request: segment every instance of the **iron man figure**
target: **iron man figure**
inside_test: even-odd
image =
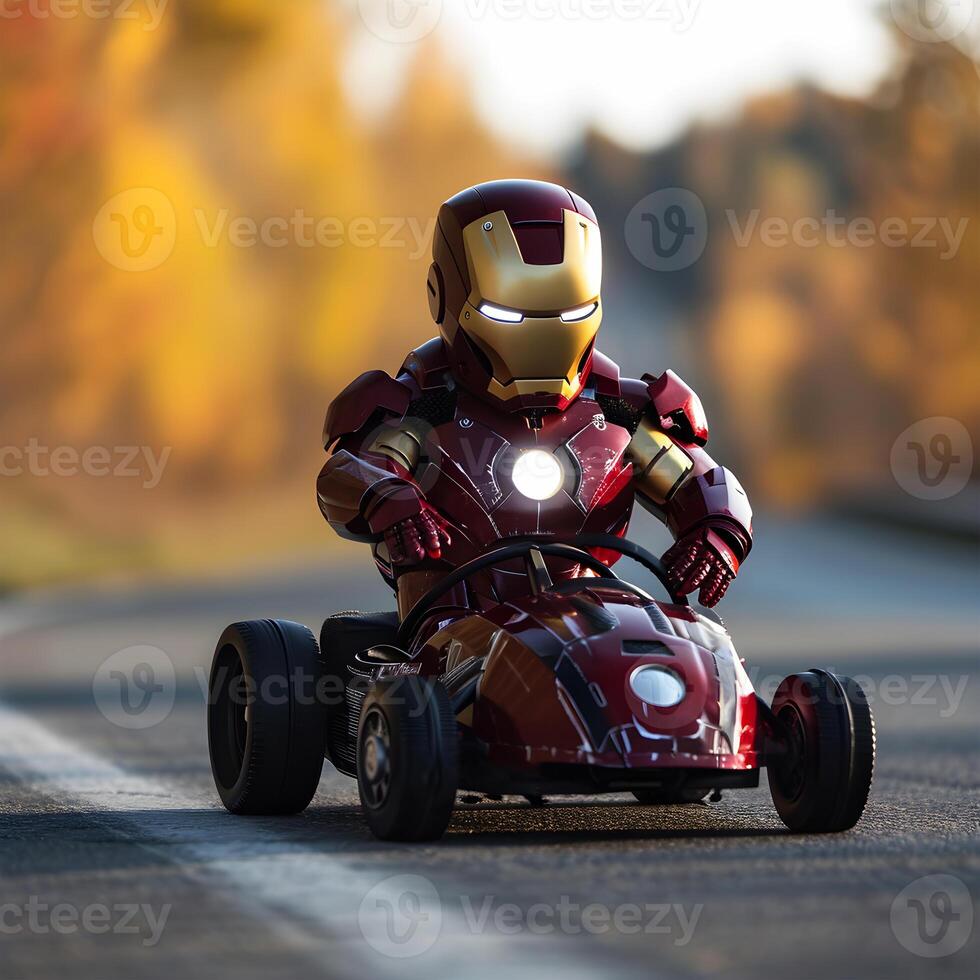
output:
[[[677,595],[698,591],[701,604],[713,607],[723,596],[752,546],[751,507],[737,479],[704,451],[709,431],[699,397],[673,372],[622,378],[618,366],[594,347],[602,316],[600,231],[592,207],[575,193],[555,184],[529,180],[501,180],[476,185],[450,198],[440,208],[426,286],[430,310],[440,334],[409,354],[395,379],[379,369],[362,374],[333,401],[325,421],[324,442],[330,455],[317,481],[319,508],[334,529],[344,537],[372,543],[379,570],[397,591],[401,615],[438,578],[503,538],[533,534],[626,533],[635,498],[665,522],[677,541],[662,557]],[[495,604],[528,587],[522,569],[487,571],[457,589],[452,600],[461,615]],[[548,559],[554,581],[589,573],[573,563]],[[596,551],[610,565],[618,555]]]

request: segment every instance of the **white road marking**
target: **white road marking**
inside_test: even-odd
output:
[[[231,817],[212,800],[160,781],[132,774],[61,736],[23,712],[0,702],[0,767],[57,804],[77,810],[121,836],[179,865],[182,871],[221,893],[286,939],[297,951],[344,957],[341,972],[404,978],[407,967],[430,976],[464,975],[477,979],[511,969],[525,973],[558,970],[571,979],[596,975],[597,962],[572,940],[565,956],[551,937],[476,932],[469,927],[459,903],[451,904],[445,895],[433,906],[432,893],[403,891],[408,868],[391,866],[382,873],[363,869],[357,859],[315,851],[251,819]],[[418,928],[437,931],[431,944],[414,936]],[[212,812],[215,836],[200,816]]]

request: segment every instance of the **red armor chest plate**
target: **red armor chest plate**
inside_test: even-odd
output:
[[[464,562],[502,538],[530,534],[572,535],[583,531],[620,533],[629,521],[633,499],[631,465],[623,459],[630,432],[606,421],[597,402],[584,394],[565,411],[545,414],[535,429],[524,415],[502,412],[461,393],[453,419],[434,428],[427,441],[426,460],[415,475],[428,500],[458,529],[447,557],[454,565]],[[540,450],[554,459],[560,469],[560,486],[548,499],[537,500],[523,494],[514,481],[514,467],[524,452]]]

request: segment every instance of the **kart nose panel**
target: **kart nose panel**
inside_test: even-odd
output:
[[[529,601],[531,608],[509,617],[488,657],[473,718],[475,731],[490,746],[491,756],[507,764],[536,765],[559,762],[622,768],[667,767],[746,768],[754,765],[755,695],[724,629],[686,609],[666,604],[644,606],[620,596],[599,601],[578,596]],[[629,681],[640,666],[665,670],[683,686],[683,697],[676,705],[657,705],[641,695],[650,691]],[[583,601],[603,613],[599,617],[581,609]]]

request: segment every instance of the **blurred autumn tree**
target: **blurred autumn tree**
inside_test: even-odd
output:
[[[341,81],[353,13],[316,0],[271,5],[260,0],[170,0],[157,30],[136,19],[5,18],[0,35],[0,230],[4,249],[0,272],[0,447],[147,446],[155,455],[172,446],[163,481],[151,492],[135,478],[0,477],[0,587],[115,570],[201,567],[333,544],[311,500],[323,410],[340,387],[369,365],[395,370],[404,351],[433,333],[422,287],[428,260],[412,229],[428,232],[439,202],[468,183],[507,175],[552,176],[498,145],[481,129],[437,46],[420,46],[395,106],[373,121],[353,110]],[[657,153],[635,154],[593,135],[563,178],[590,197],[603,223],[609,286],[631,303],[644,286],[657,310],[670,298],[690,356],[680,366],[706,397],[714,430],[760,502],[808,503],[887,475],[888,449],[901,428],[922,416],[950,415],[980,429],[978,114],[980,78],[969,58],[948,44],[913,43],[904,36],[894,75],[866,102],[803,89],[760,98],[734,122],[696,128]],[[756,208],[759,218],[818,218],[832,209],[847,218],[968,221],[956,255],[944,260],[936,248],[767,245],[759,234],[740,246],[729,213],[743,226]],[[692,188],[705,202],[711,234],[702,259],[681,272],[653,274],[629,257],[619,229],[636,200],[669,185]],[[146,272],[121,269],[100,255],[93,224],[116,195],[134,188],[155,188],[173,208],[173,253]],[[235,245],[229,232],[235,218],[290,220],[297,214],[333,222],[329,245]],[[652,358],[637,335],[637,371],[668,367]]]
[[[484,135],[456,87],[446,87],[438,51],[420,50],[398,106],[372,126],[351,112],[339,78],[347,27],[341,15],[319,0],[193,2],[172,0],[155,31],[136,19],[6,19],[0,37],[0,186],[4,259],[0,272],[0,313],[4,347],[0,367],[0,429],[6,446],[148,446],[156,453],[173,446],[163,481],[151,493],[133,479],[4,477],[0,585],[119,567],[185,565],[229,557],[246,529],[278,548],[331,543],[312,500],[323,411],[339,388],[371,364],[396,370],[402,353],[432,334],[424,293],[428,239],[419,247],[403,223],[410,219],[425,232],[441,200],[462,186],[508,172],[528,172]],[[93,242],[93,220],[106,201],[131,188],[154,188],[172,203],[176,227],[173,253],[156,268],[140,272],[116,268],[102,257]],[[225,232],[209,241],[222,218],[291,219],[298,212],[312,220],[329,219],[333,233],[327,246],[302,244],[236,246]],[[401,222],[388,245],[379,238]]]
[[[694,128],[668,148],[649,154],[633,154],[593,136],[574,166],[573,180],[593,199],[607,226],[621,223],[636,201],[656,188],[678,186],[697,192],[708,215],[708,244],[700,261],[682,271],[654,273],[638,265],[608,233],[604,241],[619,251],[615,261],[633,270],[653,297],[670,296],[683,326],[688,366],[709,406],[712,428],[731,449],[756,501],[799,506],[889,483],[889,450],[904,427],[923,417],[952,416],[980,434],[980,75],[971,59],[948,43],[914,42],[898,32],[902,56],[893,74],[866,103],[805,89],[758,98],[731,124]],[[885,245],[878,232],[870,246],[841,245],[820,231],[816,245],[796,240],[776,247],[758,229],[767,218],[821,220],[832,211],[845,220],[868,219],[876,230],[891,218],[912,237],[930,218],[929,240],[946,244],[937,218],[963,233],[957,249]],[[756,211],[756,234],[741,238]]]

